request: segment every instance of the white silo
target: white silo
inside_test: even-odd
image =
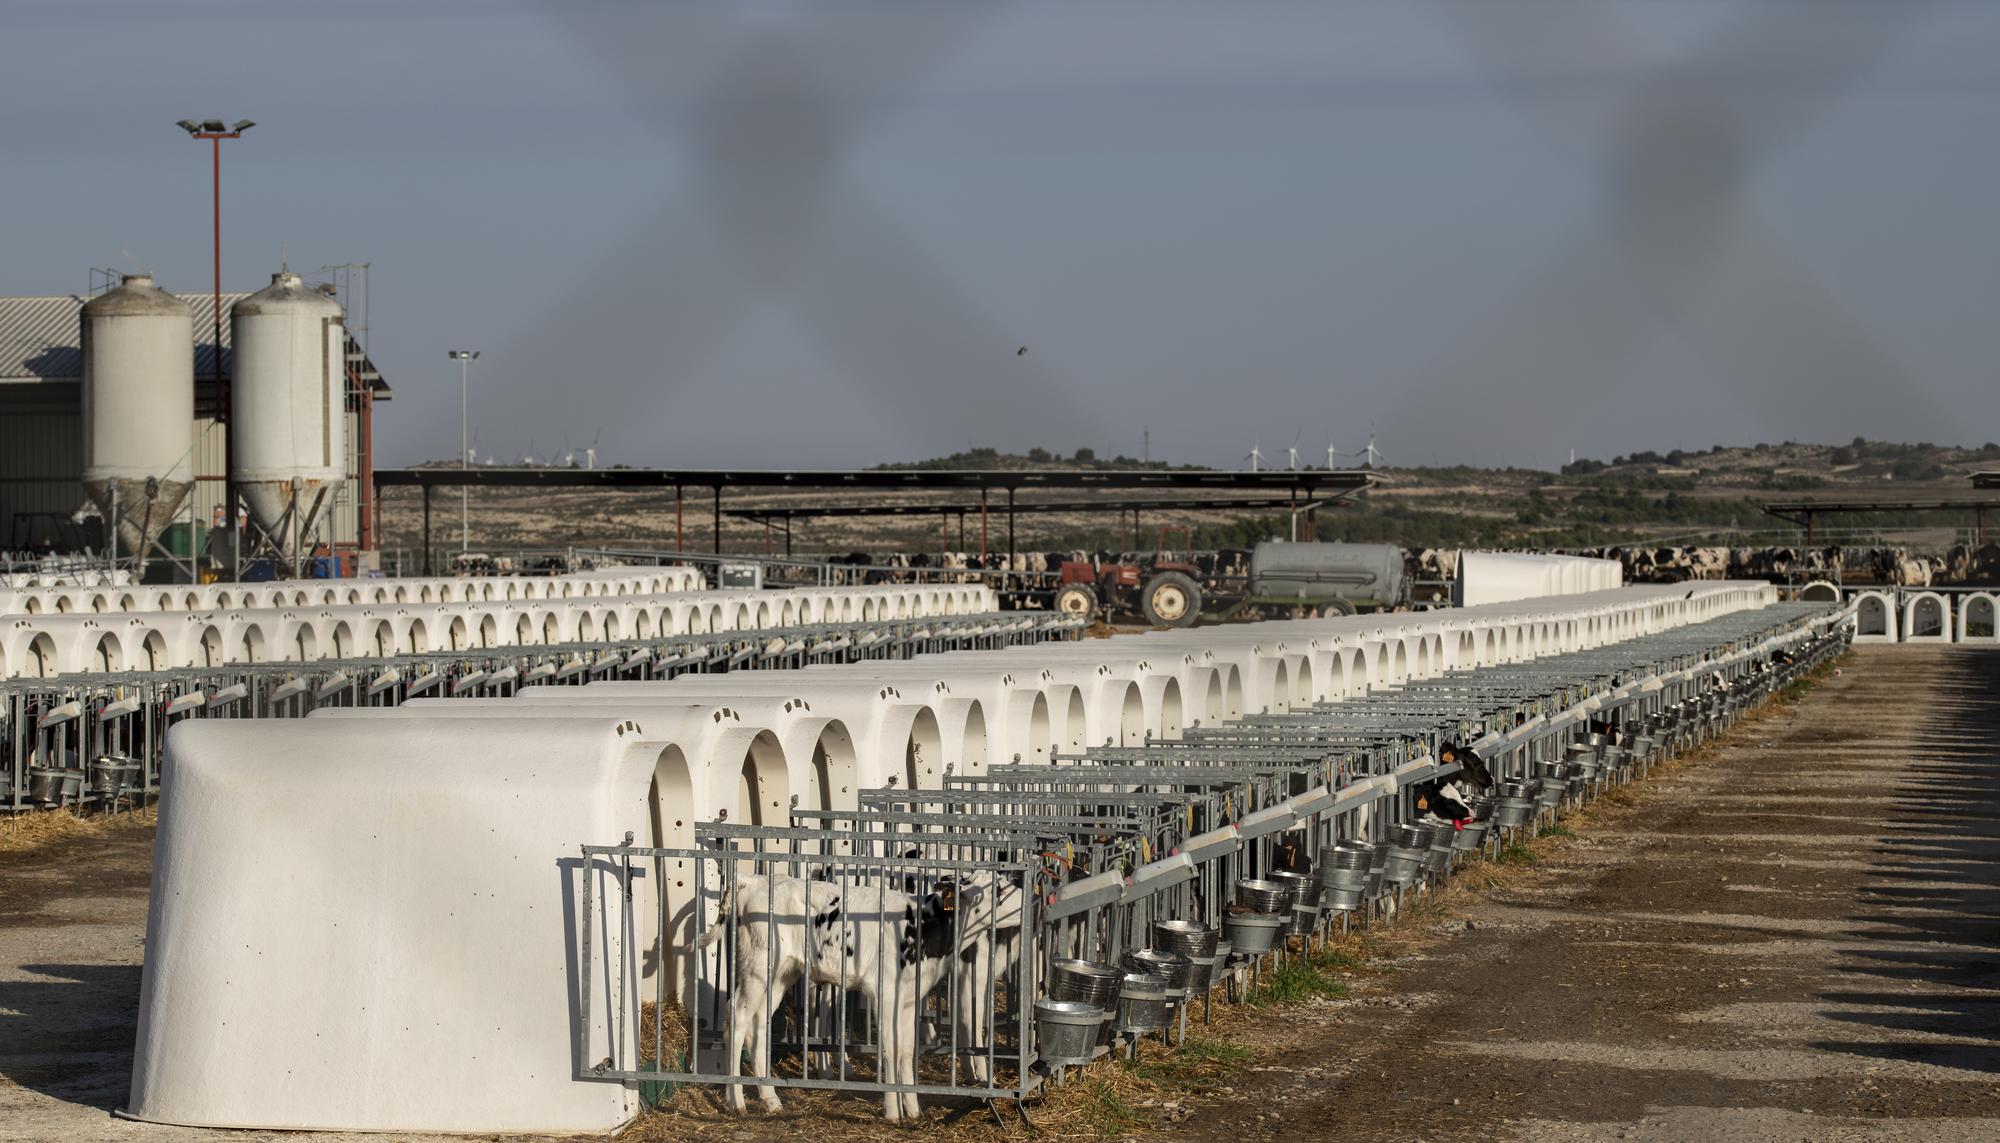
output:
[[[155,285],[150,274],[125,275],[121,285],[87,301],[81,310],[80,331],[83,359],[84,487],[106,522],[115,521],[120,555],[148,556],[152,539],[166,527],[191,488],[194,414],[193,313],[185,303]]]
[[[316,523],[331,514],[332,497],[345,474],[345,400],[346,386],[344,312],[339,304],[292,273],[281,270],[268,287],[237,302],[232,309],[233,365],[232,400],[236,482],[253,522],[267,534],[295,569],[306,552]]]

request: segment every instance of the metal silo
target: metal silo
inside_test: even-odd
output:
[[[268,287],[237,302],[232,310],[233,379],[232,387],[235,478],[253,523],[267,535],[294,571],[310,548],[314,527],[331,513],[332,498],[345,473],[345,350],[344,311],[336,302],[288,271],[280,271]]]
[[[125,275],[121,285],[83,304],[80,326],[83,359],[84,487],[105,520],[115,524],[119,554],[147,557],[152,541],[168,524],[191,488],[194,405],[192,311],[185,303],[155,285],[150,274]]]

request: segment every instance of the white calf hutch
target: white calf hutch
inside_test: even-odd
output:
[[[1764,584],[1721,583],[1606,590],[1428,614],[1304,620],[757,670],[643,679],[576,671],[497,692],[442,686],[391,706],[345,705],[302,719],[199,719],[168,730],[140,1034],[128,1115],[157,1122],[268,1128],[478,1132],[611,1130],[632,1117],[647,1081],[756,1085],[768,1105],[788,1086],[871,1092],[894,1119],[939,1096],[1026,1098],[1074,1063],[1173,1031],[1292,942],[1388,913],[1530,813],[1556,813],[1723,727],[1775,687],[1843,647],[1854,613],[1825,604],[1777,604]],[[1419,789],[1465,797],[1471,829],[1437,834],[1413,806]],[[924,609],[920,595],[874,593],[874,607]]]

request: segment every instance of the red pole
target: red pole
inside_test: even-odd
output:
[[[683,545],[684,535],[683,527],[684,523],[684,498],[681,486],[676,485],[676,552],[680,554],[684,549]]]
[[[988,490],[982,487],[981,492],[981,501],[980,554],[983,566],[988,554]]]
[[[241,568],[237,534],[236,437],[233,424],[233,396],[231,381],[225,378],[222,363],[222,315],[220,307],[221,263],[220,232],[220,135],[211,136],[212,157],[213,321],[213,379],[218,405],[218,418],[225,427],[225,529],[229,537],[232,579],[240,578]]]

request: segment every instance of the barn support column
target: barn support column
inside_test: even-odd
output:
[[[1007,491],[1008,495],[1007,506],[1008,558],[1008,570],[1012,572],[1016,547],[1015,542],[1015,524],[1014,501],[1015,490],[1010,486]]]

